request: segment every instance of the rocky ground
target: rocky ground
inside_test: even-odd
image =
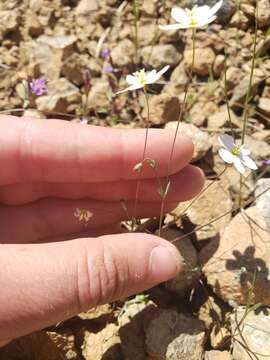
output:
[[[0,350],[0,359],[77,359],[96,360],[100,359],[219,360],[266,359],[270,354],[270,191],[258,196],[270,186],[269,168],[263,163],[270,158],[270,26],[270,0],[258,0],[257,22],[258,28],[254,76],[249,103],[249,117],[245,141],[259,167],[258,172],[245,174],[242,192],[246,210],[238,210],[239,180],[240,176],[234,168],[229,168],[223,173],[224,165],[218,155],[218,135],[230,130],[224,86],[225,55],[227,54],[227,92],[234,131],[240,138],[243,124],[243,112],[251,68],[255,23],[255,0],[225,0],[217,20],[205,30],[198,30],[196,34],[196,53],[192,80],[180,129],[192,137],[195,147],[193,162],[204,170],[209,188],[188,208],[190,202],[180,204],[164,221],[163,237],[175,242],[186,261],[184,272],[181,276],[148,292],[119,303],[104,305],[51,328],[20,339]],[[26,112],[33,117],[58,117],[68,120],[124,128],[144,127],[147,116],[143,93],[128,93],[115,97],[115,92],[124,86],[124,76],[142,66],[148,69],[171,65],[164,81],[151,87],[150,100],[150,126],[175,128],[184,100],[184,92],[189,79],[192,56],[191,30],[161,32],[156,25],[170,22],[170,8],[180,1],[138,0],[137,32],[135,28],[135,13],[132,1],[108,0],[1,0],[0,8],[0,110],[22,115]],[[43,75],[48,83],[48,93],[36,99],[30,99],[29,110],[23,109],[24,90],[22,80],[36,78]],[[155,221],[149,220],[143,225],[154,232],[158,227]],[[191,0],[189,5],[204,4],[201,0]],[[85,84],[86,77],[90,77],[90,84]]]

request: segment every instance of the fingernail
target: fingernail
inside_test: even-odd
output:
[[[176,276],[180,269],[181,263],[181,257],[179,253],[175,247],[171,245],[165,246],[160,245],[154,248],[151,253],[150,258],[150,281],[153,281],[155,283],[162,282],[170,279]]]

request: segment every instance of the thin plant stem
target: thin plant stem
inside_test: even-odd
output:
[[[241,141],[241,145],[243,145],[245,140],[245,137],[247,126],[249,111],[249,104],[250,98],[253,79],[254,71],[255,67],[256,51],[258,26],[257,22],[258,10],[258,6],[256,7],[255,22],[255,27],[254,40],[252,58],[251,68],[248,87],[245,99],[244,107],[243,122],[242,134]],[[241,209],[242,201],[242,191],[243,179],[241,174],[240,177],[240,183],[239,202],[239,206]]]
[[[135,225],[135,222],[137,214],[137,207],[139,194],[141,182],[142,173],[145,157],[147,145],[149,129],[149,120],[150,116],[149,101],[146,86],[143,89],[147,109],[146,128],[146,132],[144,146],[143,151],[142,160],[140,164],[141,165],[139,171],[139,178],[137,182],[136,189],[135,199],[133,217],[133,225]]]
[[[134,43],[135,41],[135,63],[137,66],[138,62],[138,46],[139,48],[138,39],[138,30],[139,12],[139,5],[138,1],[140,0],[133,0],[133,4],[134,22],[135,38]]]
[[[163,191],[162,192],[162,199],[160,212],[160,216],[158,233],[159,237],[161,235],[161,231],[162,223],[164,215],[165,204],[168,193],[169,192],[170,184],[169,178],[174,151],[176,141],[181,121],[186,108],[187,96],[189,88],[189,86],[192,81],[193,71],[195,60],[195,43],[196,29],[192,27],[192,61],[190,75],[190,83],[188,83],[185,90],[184,97],[179,116],[176,127],[169,159],[167,171],[166,182],[165,190]]]
[[[235,135],[233,130],[233,126],[232,122],[230,109],[229,104],[228,94],[227,83],[227,53],[225,56],[224,74],[224,85],[225,99],[227,110],[229,120],[231,131],[231,135],[235,142]]]
[[[194,65],[195,61],[195,45],[196,29],[194,28],[192,28],[192,58],[191,73],[191,81],[192,83],[192,78]]]
[[[248,106],[250,99],[252,85],[254,72],[255,66],[256,52],[257,32],[257,20],[255,20],[255,27],[254,42],[252,58],[251,69],[248,87],[244,105],[243,124],[242,135],[241,142],[242,146],[244,143],[246,130],[248,118],[249,111]],[[256,17],[257,19],[257,14]]]

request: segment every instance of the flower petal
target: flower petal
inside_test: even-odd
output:
[[[158,27],[162,30],[174,30],[184,28],[179,24],[172,24],[170,25],[159,25]]]
[[[234,160],[234,155],[233,155],[226,149],[219,149],[218,154],[219,152],[219,156],[223,159],[222,160],[225,162],[229,164],[232,164]]]
[[[223,0],[218,1],[210,10],[209,13],[209,17],[210,17],[216,14],[221,7],[223,3]]]
[[[258,167],[254,161],[253,159],[252,159],[248,156],[242,156],[242,158],[241,159],[245,166],[252,170],[257,170],[258,168]]]
[[[201,19],[204,20],[208,19],[211,15],[208,14],[210,14],[210,10],[209,6],[205,5],[201,6],[200,6],[195,9],[194,8],[192,9],[193,13],[193,17],[198,21]]]
[[[245,172],[245,168],[239,157],[235,156],[233,156],[234,160],[233,158],[233,163],[235,167],[240,174],[244,174]]]
[[[181,8],[175,7],[171,9],[171,15],[172,17],[175,21],[180,23],[185,22],[189,20],[189,18],[185,10]]]
[[[156,70],[153,70],[147,73],[146,76],[146,83],[149,84],[154,83],[161,78],[161,77],[169,68],[168,64],[167,66],[163,67],[158,73]]]
[[[226,134],[224,134],[220,136],[219,135],[218,139],[221,145],[229,150],[233,149],[235,146],[234,140],[233,139],[230,135]]]
[[[242,149],[241,147],[241,155],[245,156],[250,155],[251,151],[248,149],[243,147]]]
[[[125,92],[130,91],[136,90],[143,87],[144,86],[142,86],[138,84],[137,85],[133,85],[117,92],[115,94],[117,95]]]
[[[165,72],[167,72],[170,66],[168,65],[167,65],[164,67],[159,71],[158,71],[156,75],[158,76],[158,80]]]
[[[131,85],[135,85],[137,83],[137,79],[136,76],[131,75],[127,75],[126,78],[126,82]]]
[[[196,27],[199,28],[197,27],[202,27],[212,22],[216,19],[216,16],[212,16],[212,17],[205,19],[197,23]]]
[[[149,84],[156,82],[158,79],[157,71],[155,69],[151,71],[146,74],[146,83]]]

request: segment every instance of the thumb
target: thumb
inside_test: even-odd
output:
[[[45,327],[66,319],[100,304],[113,301],[144,290],[175,276],[180,269],[181,263],[180,255],[174,246],[168,242],[155,236],[144,234],[133,234],[109,235],[97,238],[81,239],[57,243],[26,245],[1,245],[0,261],[2,270],[0,276],[0,333],[0,343]]]

